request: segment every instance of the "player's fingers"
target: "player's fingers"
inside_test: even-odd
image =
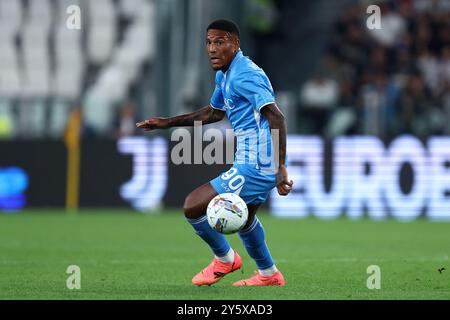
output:
[[[146,121],[142,121],[144,122],[140,122],[138,127],[141,128],[147,128],[149,127],[149,123]]]
[[[284,188],[282,189],[285,194],[288,194],[291,190],[292,189]]]
[[[288,194],[288,191],[285,190],[280,187],[277,188],[279,194],[282,196],[284,196]]]
[[[287,186],[283,184],[281,184],[278,186],[278,190],[280,193],[280,191],[284,194],[286,194],[290,192],[290,187]]]
[[[294,182],[290,181],[288,182],[287,182],[284,184],[283,185],[285,189],[289,192],[292,190],[293,183]]]
[[[290,190],[292,187],[293,183],[292,179],[291,181],[284,180],[280,182],[279,185],[284,187],[285,189]]]

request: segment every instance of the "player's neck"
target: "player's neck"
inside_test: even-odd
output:
[[[226,74],[232,64],[233,60],[234,62],[235,56],[232,61],[227,65],[222,68],[221,71],[225,74]]]
[[[225,75],[233,63],[235,59],[236,59],[238,54],[240,51],[239,49],[235,54],[233,58],[228,65],[224,66],[221,70]]]

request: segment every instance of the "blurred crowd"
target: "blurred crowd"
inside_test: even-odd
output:
[[[371,13],[366,13],[367,3],[352,6],[347,9],[336,23],[331,40],[319,68],[309,80],[304,83],[300,91],[301,111],[300,117],[302,125],[307,126],[304,130],[310,133],[319,133],[329,137],[344,134],[361,134],[376,135],[386,139],[391,139],[401,134],[409,133],[424,138],[430,135],[450,134],[450,0],[400,0],[394,1],[373,2],[379,6],[381,14],[381,29],[368,29],[366,22]]]

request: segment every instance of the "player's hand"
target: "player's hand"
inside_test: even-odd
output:
[[[167,119],[163,118],[155,117],[151,117],[153,118],[136,123],[136,127],[144,129],[144,131],[150,131],[156,129],[164,129],[168,128],[168,123]]]
[[[276,185],[278,193],[282,196],[285,196],[289,194],[292,189],[293,184],[293,180],[288,180],[288,175],[286,167],[283,165],[281,165],[276,176]]]

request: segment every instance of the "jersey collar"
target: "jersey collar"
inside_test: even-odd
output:
[[[236,54],[234,58],[233,59],[233,60],[228,69],[224,74],[225,76],[228,73],[241,57],[243,57],[243,53],[241,49],[239,49]]]

